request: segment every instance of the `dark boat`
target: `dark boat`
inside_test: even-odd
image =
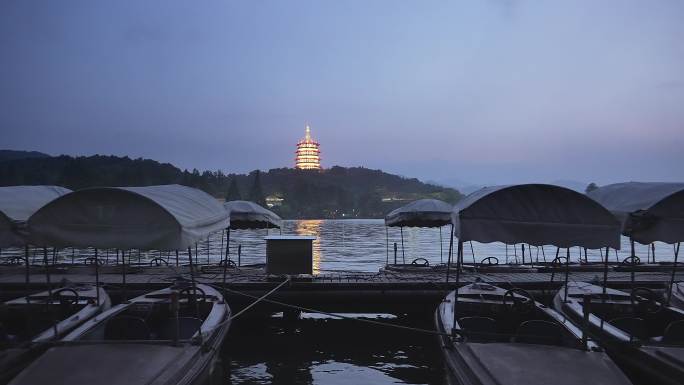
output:
[[[607,351],[616,361],[627,369],[636,371],[640,376],[648,376],[650,383],[667,384],[684,384],[684,311],[674,307],[666,306],[658,301],[657,295],[648,288],[635,288],[629,293],[582,282],[572,282],[558,292],[554,299],[554,307],[570,319],[580,322],[583,318],[586,302],[589,301],[589,332]],[[567,300],[564,299],[567,289]]]
[[[170,287],[138,297],[114,307],[84,324],[65,337],[60,345],[52,347],[12,380],[11,385],[63,385],[96,384],[102,385],[173,384],[197,384],[206,382],[214,371],[218,352],[230,325],[231,312],[221,293],[209,286],[199,284],[195,286],[183,282]]]
[[[459,288],[455,325],[454,320],[454,292],[450,293],[436,311],[437,330],[444,333],[440,338],[445,355],[449,383],[467,385],[484,384],[523,384],[527,385],[542,384],[630,384],[629,380],[604,352],[591,341],[583,342],[581,330],[555,311],[534,300],[530,294],[520,289],[504,290],[498,287],[482,283],[475,283]]]
[[[92,317],[111,307],[111,301],[105,290],[91,285],[68,285],[54,290],[34,294],[4,302],[0,310],[0,367],[0,383],[5,383],[25,367],[38,355],[45,349],[41,343],[58,340]],[[100,301],[97,305],[98,291]]]
[[[673,283],[670,294],[670,305],[680,309],[684,310],[684,283],[680,282],[675,282],[677,283]]]

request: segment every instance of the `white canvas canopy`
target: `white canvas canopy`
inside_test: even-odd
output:
[[[228,213],[216,199],[200,190],[180,185],[161,185],[144,187],[109,187],[84,189],[65,195],[45,206],[33,215],[28,221],[31,243],[38,246],[115,248],[122,249],[137,249],[182,250],[207,237],[210,233],[221,230],[229,226]]]
[[[282,224],[281,218],[273,212],[251,201],[236,200],[234,201],[225,202],[224,206],[230,217],[230,229],[248,229],[271,228],[280,228]]]
[[[451,224],[451,214],[453,206],[443,201],[434,199],[420,199],[394,210],[385,216],[385,225],[392,227],[439,227]]]
[[[72,190],[57,186],[11,186],[9,187],[0,187],[0,247],[18,247],[26,245],[27,237],[26,223],[30,216],[46,204],[59,197],[70,192]]]
[[[455,205],[452,215],[455,235],[462,241],[476,241],[486,243],[500,241],[508,244],[525,243],[537,246],[552,245],[563,248],[577,246],[593,249],[604,247],[620,248],[620,225],[614,216],[606,209],[596,202],[582,194],[559,186],[539,184],[525,184],[523,185],[497,186],[484,188],[469,195]]]
[[[587,194],[592,198],[610,210],[621,221],[623,234],[642,244],[649,244],[656,241],[675,243],[684,241],[684,183],[654,183],[629,182],[609,185],[597,189]]]

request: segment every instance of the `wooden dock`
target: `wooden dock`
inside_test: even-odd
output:
[[[448,291],[455,287],[453,270],[447,283],[445,269],[419,269],[400,271],[381,269],[378,273],[356,272],[338,272],[292,277],[291,282],[269,297],[274,300],[315,309],[338,312],[405,313],[428,311],[432,312]],[[115,300],[125,291],[127,298],[164,287],[179,278],[190,279],[190,270],[188,266],[127,266],[124,284],[121,266],[108,265],[99,267],[100,281]],[[478,280],[498,285],[505,288],[518,287],[526,289],[542,300],[550,298],[565,280],[565,273],[561,268],[550,271],[537,271],[530,269],[519,271],[463,271],[459,278],[462,284],[474,282]],[[227,300],[233,308],[238,309],[251,302],[250,298],[234,293],[239,292],[259,297],[283,281],[286,277],[268,276],[262,267],[227,268],[226,273]],[[0,266],[0,300],[18,297],[28,292],[35,292],[46,288],[47,278],[44,267],[35,265],[29,269],[29,285],[26,284],[26,269],[22,266]],[[609,271],[608,276],[609,287],[629,290],[633,286],[647,287],[658,290],[664,290],[671,277],[671,271]],[[54,288],[64,280],[77,283],[95,283],[95,266],[62,265],[50,268],[50,282]],[[223,278],[223,267],[214,265],[197,266],[193,275],[196,282],[221,285]],[[601,281],[604,276],[602,271],[571,271],[568,275],[568,281]],[[259,304],[261,311],[278,310],[276,305]],[[675,280],[684,280],[684,271],[677,271]]]

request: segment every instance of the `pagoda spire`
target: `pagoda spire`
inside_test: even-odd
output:
[[[305,130],[305,139],[306,141],[310,141],[311,139],[310,130],[310,126],[307,124],[306,123]]]

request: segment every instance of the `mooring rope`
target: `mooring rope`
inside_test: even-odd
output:
[[[360,318],[351,317],[315,309],[290,304],[278,301],[268,299],[264,298],[269,295],[273,290],[261,297],[256,296],[226,288],[222,288],[227,292],[255,299],[265,302],[310,313],[316,313],[326,315],[337,318],[356,321],[375,325],[400,329],[423,333],[426,334],[453,337],[452,334],[440,332],[435,330],[424,329],[415,327],[394,324],[378,321]],[[236,314],[236,316],[244,312],[247,308]],[[248,306],[248,308],[257,303],[256,302]],[[218,289],[217,285],[211,285]]]

